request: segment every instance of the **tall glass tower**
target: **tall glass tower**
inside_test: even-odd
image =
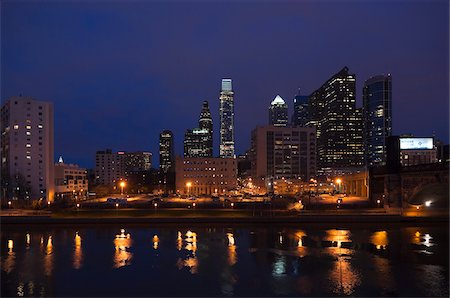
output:
[[[220,98],[220,157],[227,158],[231,157],[235,157],[234,138],[234,93],[232,87],[232,79],[222,79],[221,90],[219,100]]]
[[[203,103],[199,121],[199,127],[192,129],[188,129],[185,134],[184,145],[184,157],[213,157],[213,126],[211,114],[209,108],[208,102],[204,101]]]
[[[276,126],[287,126],[288,122],[288,107],[284,100],[280,97],[278,94],[272,102],[269,108],[269,124]]]
[[[367,166],[380,166],[385,164],[386,160],[386,138],[392,135],[392,84],[390,74],[386,75],[378,75],[366,80],[363,88],[364,130],[364,143],[366,155],[366,162]]]

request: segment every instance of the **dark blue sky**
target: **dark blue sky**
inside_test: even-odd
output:
[[[154,165],[158,164],[158,135],[164,129],[171,129],[175,135],[177,153],[181,155],[184,130],[196,126],[203,99],[209,101],[214,122],[214,154],[218,154],[218,100],[221,78],[232,77],[234,85],[237,153],[243,153],[250,146],[250,132],[257,124],[267,124],[267,109],[271,100],[279,93],[288,103],[292,115],[292,99],[299,87],[306,96],[346,65],[357,77],[357,107],[361,106],[362,84],[372,75],[391,72],[393,79],[393,134],[412,133],[418,136],[429,136],[435,131],[438,138],[449,141],[449,5],[447,0],[433,1],[236,1],[15,1],[3,0],[1,4],[1,100],[20,94],[54,102],[55,114],[55,156],[63,155],[66,161],[89,167],[94,165],[95,151],[107,148],[130,151],[147,150],[152,152]]]

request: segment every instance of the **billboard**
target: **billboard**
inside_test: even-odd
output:
[[[433,138],[400,138],[400,149],[403,150],[428,150],[433,149]]]

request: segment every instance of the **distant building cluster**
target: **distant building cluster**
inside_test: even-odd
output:
[[[448,146],[431,136],[417,137],[410,135],[392,136],[392,78],[390,74],[371,77],[364,82],[362,96],[363,107],[356,107],[356,76],[344,67],[307,96],[298,91],[293,99],[293,114],[289,118],[289,106],[279,94],[268,104],[268,125],[260,125],[251,130],[251,148],[236,158],[234,92],[232,78],[223,78],[218,92],[220,125],[218,150],[213,149],[213,118],[207,100],[202,103],[197,127],[185,130],[182,156],[175,156],[174,133],[166,129],[159,134],[159,169],[152,169],[152,153],[145,151],[130,152],[122,151],[114,152],[110,149],[97,151],[95,155],[95,168],[89,171],[74,164],[65,164],[61,159],[54,164],[53,107],[52,103],[21,96],[8,99],[1,107],[1,199],[30,201],[39,200],[51,202],[55,200],[86,198],[89,193],[88,187],[104,187],[108,192],[123,190],[125,181],[129,192],[146,192],[175,193],[187,195],[216,195],[231,194],[243,186],[261,193],[273,192],[278,188],[302,189],[301,185],[344,175],[353,175],[354,185],[347,188],[356,193],[365,184],[366,174],[358,174],[376,167],[386,166],[391,169],[416,165],[449,161]]]

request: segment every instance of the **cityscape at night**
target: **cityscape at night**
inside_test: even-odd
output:
[[[190,297],[213,296],[266,297],[393,296],[449,297],[449,110],[449,2],[445,0],[415,1],[147,1],[59,1],[5,0],[0,2],[1,16],[0,207],[1,297]]]

